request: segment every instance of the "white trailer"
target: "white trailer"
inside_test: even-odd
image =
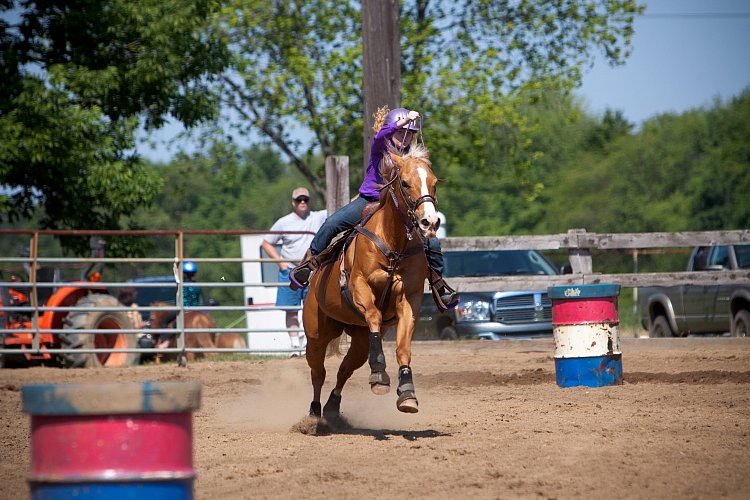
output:
[[[258,308],[258,310],[250,310],[246,312],[247,329],[251,330],[248,334],[248,349],[263,351],[292,351],[288,333],[286,332],[285,311],[272,309],[266,310],[275,306],[278,286],[270,286],[256,285],[244,287],[244,296],[245,304],[252,308]],[[275,263],[243,262],[243,282],[256,284],[263,283],[278,283],[278,267]],[[243,259],[253,259],[268,258],[261,246],[264,235],[241,235],[241,254]]]

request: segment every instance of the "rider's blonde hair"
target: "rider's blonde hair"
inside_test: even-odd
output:
[[[374,119],[374,123],[372,129],[375,133],[379,132],[383,125],[385,121],[387,115],[390,110],[387,105],[377,109],[377,110],[373,115]]]

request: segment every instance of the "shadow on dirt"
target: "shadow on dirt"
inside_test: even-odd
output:
[[[387,429],[371,429],[356,427],[350,424],[346,418],[342,416],[333,419],[319,418],[307,416],[291,428],[290,432],[317,436],[336,435],[356,435],[373,437],[377,441],[385,441],[391,439],[391,437],[400,437],[408,441],[415,441],[419,439],[442,437],[452,435],[431,429],[415,431],[410,431]]]

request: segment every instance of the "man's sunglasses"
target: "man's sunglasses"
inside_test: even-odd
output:
[[[309,197],[304,196],[300,196],[298,197],[293,200],[297,203],[301,203],[303,202],[308,203],[310,199]]]

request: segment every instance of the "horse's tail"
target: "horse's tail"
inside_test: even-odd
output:
[[[326,357],[331,357],[336,356],[340,357],[346,354],[345,350],[348,350],[349,338],[346,332],[342,332],[339,336],[331,340],[328,344],[326,350]]]

